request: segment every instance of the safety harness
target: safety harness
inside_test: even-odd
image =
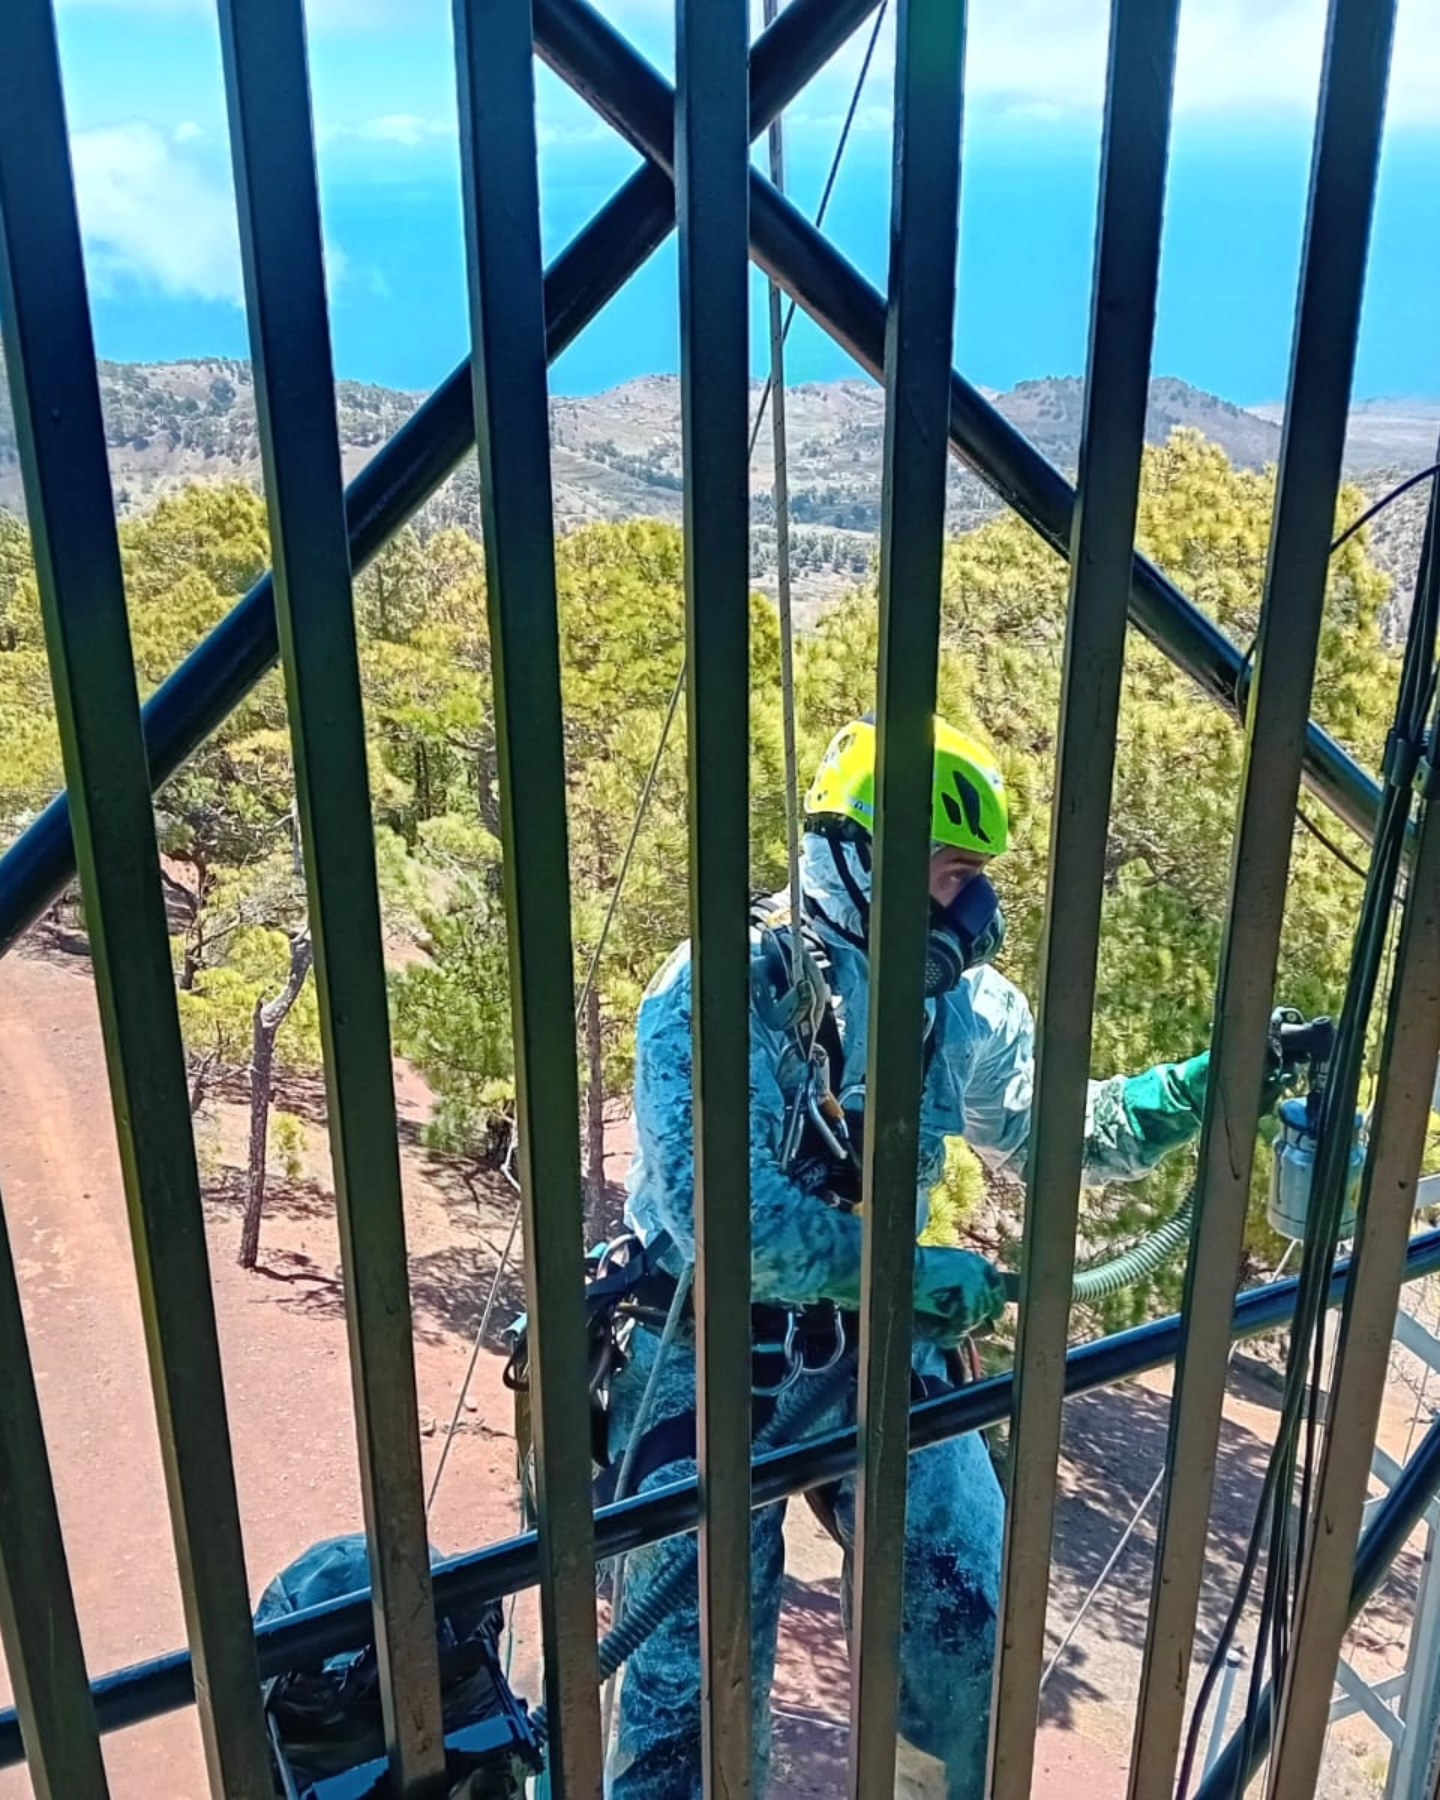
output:
[[[846,1212],[859,1207],[862,1116],[844,1111],[834,1092],[844,1073],[844,1049],[828,954],[821,936],[803,919],[797,934],[789,907],[767,897],[753,902],[750,921],[761,951],[751,964],[752,1003],[761,1022],[782,1034],[787,1044],[778,1074],[782,1090],[790,1093],[779,1161],[792,1179]],[[609,1387],[628,1364],[630,1339],[636,1327],[662,1331],[675,1298],[677,1279],[668,1266],[678,1253],[664,1232],[645,1244],[631,1231],[592,1251],[585,1263],[592,1457],[596,1506],[615,1500],[620,1466],[609,1450]],[[801,1306],[751,1304],[752,1432],[762,1432],[773,1417],[779,1397],[804,1375],[833,1371],[858,1343],[858,1316],[827,1301]],[[661,1420],[643,1433],[628,1455],[627,1492],[633,1494],[656,1471],[697,1456],[697,1428],[693,1411]],[[522,1315],[509,1328],[511,1351],[502,1378],[515,1395],[516,1439],[526,1503],[532,1512],[528,1323]],[[947,1356],[949,1379],[913,1376],[915,1400],[952,1391],[974,1374],[961,1353]],[[808,1496],[815,1514],[837,1540],[833,1488]],[[679,1322],[693,1327],[693,1299],[687,1296]],[[926,1035],[926,1071],[935,1048],[934,1031]]]

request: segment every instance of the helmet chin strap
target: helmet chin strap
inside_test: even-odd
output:
[[[998,895],[986,875],[975,874],[967,881],[947,907],[930,902],[930,928],[927,936],[924,992],[929,999],[955,988],[967,970],[993,959],[1003,943],[1005,926]],[[871,858],[869,842],[826,830],[818,835],[839,888],[834,898],[850,903],[859,932],[835,919],[814,892],[803,895],[803,911],[858,948],[866,951],[871,906],[868,885]],[[852,854],[859,865],[858,871],[850,865]]]

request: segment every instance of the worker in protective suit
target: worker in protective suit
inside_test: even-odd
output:
[[[854,1212],[866,1076],[875,729],[868,718],[844,728],[832,742],[806,798],[798,922],[782,895],[753,926],[750,1091],[753,1331],[756,1339],[756,1426],[823,1379],[836,1398],[804,1433],[854,1423],[854,1339],[844,1316],[859,1303],[862,1222]],[[963,1137],[994,1172],[1024,1175],[1034,1075],[1034,1021],[1024,996],[989,963],[1003,937],[1002,913],[985,871],[1009,844],[1006,790],[992,754],[937,720],[932,823],[931,904],[916,1222],[919,1236],[950,1137]],[[982,1793],[1002,1539],[1002,1495],[984,1440],[974,1433],[924,1450],[910,1459],[899,1718],[903,1738],[942,1766],[951,1800]],[[679,947],[654,981],[639,1009],[635,1098],[639,1151],[630,1176],[628,1220],[673,1277],[694,1260],[691,971],[688,945]],[[694,1588],[626,1666],[609,1790],[613,1800],[701,1800],[698,1600]],[[1208,1064],[1207,1055],[1089,1084],[1084,1172],[1089,1185],[1139,1178],[1198,1131]],[[955,1347],[1002,1312],[1006,1289],[986,1258],[961,1248],[917,1247],[914,1268],[916,1393],[939,1393],[957,1382]],[[683,1326],[665,1352],[632,1459],[629,1493],[694,1475],[694,1335]],[[763,1795],[783,1558],[782,1505],[755,1513],[753,1535],[756,1792]],[[785,1011],[788,959],[775,953],[798,924],[823,973],[829,1001],[819,1035],[831,1076],[824,1109],[796,1104],[810,1064]],[[610,1399],[610,1454],[618,1461],[630,1442],[661,1343],[656,1331],[638,1327]],[[626,1568],[626,1601],[639,1603],[676,1552],[665,1542],[630,1554]],[[848,1480],[831,1493],[828,1520],[845,1551],[844,1608],[848,1627],[855,1484]],[[762,1396],[782,1350],[782,1381],[801,1368],[781,1401]],[[847,1353],[850,1380],[813,1372]],[[795,1119],[819,1111],[821,1128],[796,1137]]]

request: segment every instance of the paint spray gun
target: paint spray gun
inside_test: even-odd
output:
[[[1295,1009],[1281,1008],[1271,1018],[1271,1055],[1284,1079],[1302,1081],[1306,1091],[1281,1099],[1275,1110],[1279,1131],[1273,1146],[1273,1162],[1267,1212],[1270,1225],[1278,1234],[1295,1241],[1304,1241],[1307,1230],[1314,1167],[1335,1034],[1334,1022],[1326,1016],[1307,1021]],[[1355,1114],[1341,1236],[1351,1235],[1365,1153],[1363,1145],[1364,1114]]]

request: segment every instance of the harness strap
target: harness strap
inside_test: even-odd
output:
[[[697,1459],[697,1420],[692,1411],[662,1419],[642,1435],[630,1460],[629,1495],[635,1495],[649,1477],[676,1463]],[[963,1363],[951,1361],[952,1379],[911,1373],[912,1401],[940,1398],[966,1384]],[[835,1512],[841,1483],[833,1483],[806,1492],[805,1497],[817,1519],[837,1543],[842,1543]],[[594,1502],[598,1508],[614,1501],[620,1466],[618,1462],[602,1470],[593,1483]],[[773,1416],[776,1404],[773,1397],[755,1395],[752,1404],[752,1433],[762,1433]]]

